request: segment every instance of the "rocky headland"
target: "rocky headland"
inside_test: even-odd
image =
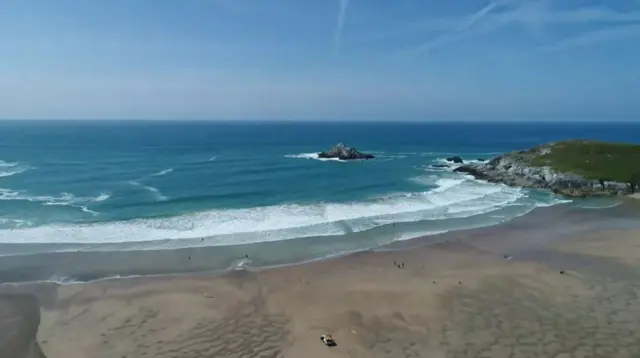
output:
[[[362,153],[358,151],[354,148],[347,146],[343,143],[339,143],[327,151],[318,153],[318,158],[333,158],[343,160],[373,159],[375,156],[371,154]]]
[[[514,186],[530,188],[547,189],[559,194],[570,197],[617,196],[635,194],[640,188],[640,145],[580,140],[572,140],[544,144],[530,149],[510,152],[482,163],[467,163],[455,169],[456,172],[467,173],[478,179]]]

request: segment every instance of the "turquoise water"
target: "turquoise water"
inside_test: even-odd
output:
[[[231,246],[272,241],[315,238],[317,257],[372,247],[425,234],[490,225],[523,215],[535,208],[566,202],[550,194],[480,182],[453,172],[453,167],[433,168],[450,155],[460,155],[466,160],[488,159],[500,153],[558,139],[581,137],[636,142],[640,137],[640,126],[631,124],[570,124],[428,123],[301,123],[165,122],[88,122],[56,121],[0,122],[0,256],[62,251],[109,251],[166,249],[205,246]],[[376,155],[376,160],[349,162],[317,159],[314,155],[339,141]],[[593,204],[609,206],[610,202]]]

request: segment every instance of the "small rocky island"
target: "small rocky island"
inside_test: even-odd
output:
[[[519,187],[547,189],[559,194],[570,197],[614,196],[632,194],[640,190],[640,145],[582,140],[571,140],[544,144],[531,149],[511,152],[481,163],[467,163],[455,169],[456,172],[467,173],[478,179]]]
[[[375,155],[362,153],[353,148],[349,147],[342,143],[339,143],[327,151],[318,153],[318,158],[336,158],[342,160],[372,159],[376,157],[373,156]]]

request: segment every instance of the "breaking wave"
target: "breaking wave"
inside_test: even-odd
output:
[[[338,159],[339,158],[320,158],[318,153],[301,153],[299,154],[289,154],[284,157],[288,158],[310,159],[322,161],[329,161],[346,162],[346,161]]]
[[[185,240],[185,247],[191,244],[189,239],[207,239],[207,245],[232,245],[283,240],[312,236],[339,235],[358,232],[393,223],[463,218],[490,212],[512,205],[518,205],[519,200],[530,200],[522,189],[480,182],[466,178],[442,178],[434,181],[436,188],[425,192],[399,194],[381,198],[345,203],[321,203],[306,205],[291,204],[228,210],[213,210],[159,219],[139,219],[124,221],[67,225],[61,224],[27,228],[18,228],[11,231],[0,230],[0,243],[24,243],[109,244],[129,242],[148,242],[162,240],[173,240],[172,248],[179,244],[179,240]],[[56,198],[61,204],[63,199],[72,200],[71,196]],[[102,195],[93,200],[106,198]]]

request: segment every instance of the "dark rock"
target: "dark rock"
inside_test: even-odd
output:
[[[485,161],[485,159],[479,158],[477,158],[478,161],[483,162]]]
[[[370,159],[376,158],[371,154],[359,153],[356,149],[349,147],[342,143],[339,143],[330,149],[329,151],[318,153],[318,158],[336,158],[342,160]]]
[[[489,179],[489,178],[481,169],[476,167],[477,166],[469,165],[464,165],[454,169],[454,172],[469,174],[473,176],[477,179],[484,180]]]
[[[471,175],[477,179],[484,180],[493,183],[500,183],[512,186],[549,190],[561,196],[576,198],[613,196],[627,194],[630,190],[622,183],[608,181],[603,183],[599,180],[590,180],[576,174],[559,172],[548,166],[535,166],[531,164],[532,160],[552,150],[548,147],[540,146],[532,150],[511,152],[480,163],[465,163],[453,171]]]
[[[447,161],[455,163],[461,164],[463,163],[463,159],[459,156],[455,156],[447,158],[446,159]]]
[[[449,166],[450,165],[442,164],[434,164],[430,165],[430,167],[435,168],[448,168]]]

